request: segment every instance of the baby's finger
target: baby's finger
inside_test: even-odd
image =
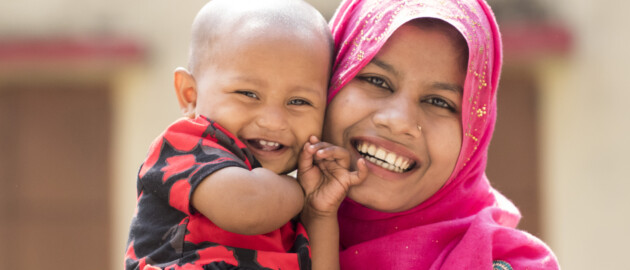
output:
[[[337,157],[334,156],[334,152],[330,150],[335,146],[329,143],[324,142],[320,142],[315,144],[311,146],[315,149],[317,149],[315,153],[314,154],[314,159],[317,160],[333,160]]]
[[[361,183],[366,179],[369,172],[367,167],[366,162],[364,158],[361,158],[357,160],[357,169],[356,173],[357,177],[357,181],[353,181],[352,185],[356,185]]]
[[[334,160],[341,166],[345,168],[350,168],[350,155],[348,151],[344,148],[332,145],[328,145],[330,146],[319,149],[315,154],[315,160],[319,159]]]
[[[314,160],[319,161],[335,161],[336,158],[335,157],[333,153],[333,152],[326,148],[321,148],[323,149],[318,149],[314,154]]]
[[[346,183],[348,188],[357,185],[361,184],[367,178],[368,170],[364,159],[360,158],[357,162],[357,170],[352,172],[349,172],[349,177],[347,177]]]
[[[320,142],[320,140],[316,137],[318,136],[311,135],[309,138],[309,142],[312,144],[316,144]]]
[[[311,148],[311,144],[307,142],[306,142],[302,150],[299,155],[298,166],[298,170],[306,170],[312,167],[313,163],[313,153],[315,153],[315,150]]]
[[[327,142],[318,141],[316,142],[310,141],[311,144],[315,146],[319,149],[324,148],[333,147],[336,146],[332,144]],[[314,137],[313,135],[312,137]]]

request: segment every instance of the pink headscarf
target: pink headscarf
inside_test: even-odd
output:
[[[468,70],[464,86],[462,117],[463,138],[461,151],[455,168],[445,185],[431,197],[419,205],[407,211],[396,213],[387,213],[369,209],[349,199],[345,200],[339,210],[339,219],[342,250],[340,256],[342,269],[512,269],[559,269],[557,259],[544,243],[528,233],[515,229],[521,215],[514,205],[490,186],[485,174],[488,147],[494,128],[496,116],[496,94],[502,59],[500,34],[490,7],[482,0],[344,0],[331,21],[331,25],[337,52],[332,83],[329,93],[329,101],[372,59],[395,30],[405,23],[417,18],[438,18],[454,26],[466,39],[469,49]]]

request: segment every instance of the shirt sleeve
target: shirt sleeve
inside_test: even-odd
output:
[[[143,192],[150,192],[167,201],[173,207],[189,215],[195,210],[190,206],[190,201],[193,190],[210,174],[225,167],[234,166],[249,170],[260,165],[242,143],[234,136],[230,134],[216,123],[202,117],[193,120],[183,119],[174,123],[160,136],[154,141],[149,151],[147,158],[141,167],[138,177],[138,184]]]

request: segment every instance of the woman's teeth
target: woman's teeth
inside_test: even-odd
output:
[[[396,172],[401,173],[409,169],[413,163],[410,159],[400,156],[395,153],[388,151],[375,145],[365,142],[359,142],[356,146],[357,151],[368,161],[377,165],[385,169]]]

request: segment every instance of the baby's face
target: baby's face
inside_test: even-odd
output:
[[[196,114],[204,115],[217,122],[244,142],[264,167],[278,173],[285,173],[294,169],[301,149],[311,134],[320,137],[326,103],[326,95],[330,57],[328,46],[324,40],[298,40],[277,35],[262,35],[249,39],[240,38],[232,39],[228,37],[214,43],[213,50],[206,59],[195,76],[197,87],[197,95]]]

